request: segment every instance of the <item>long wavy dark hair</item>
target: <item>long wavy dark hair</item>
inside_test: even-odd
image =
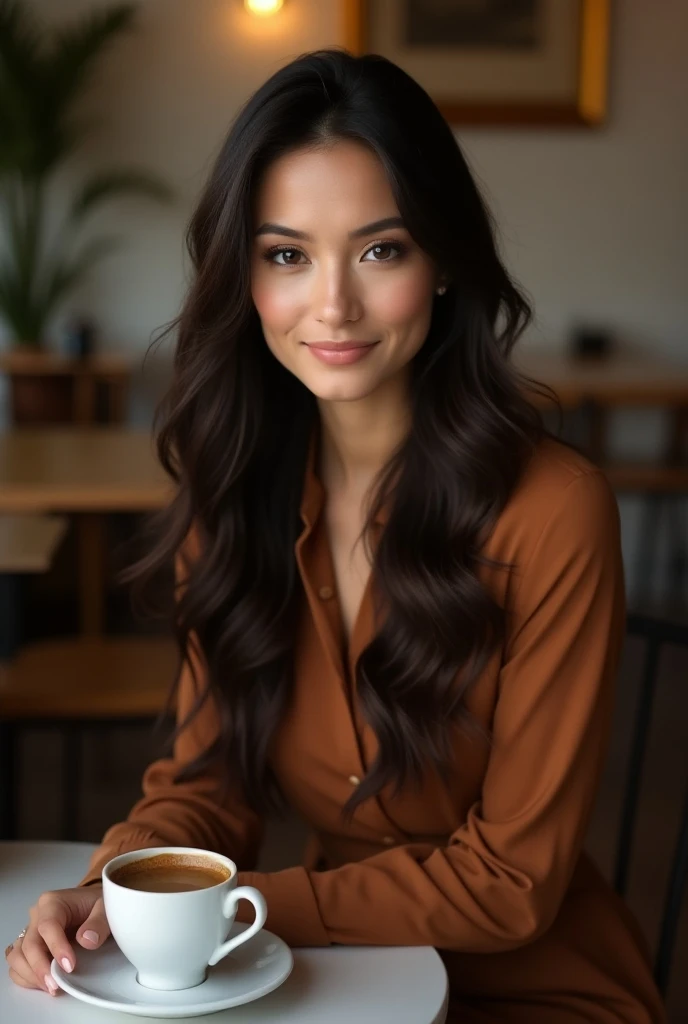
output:
[[[281,801],[270,761],[271,743],[291,693],[296,619],[304,597],[294,554],[308,445],[318,424],[316,399],[269,352],[251,296],[252,200],[266,168],[285,152],[352,139],[370,148],[383,165],[408,232],[450,281],[446,295],[435,300],[428,337],[412,365],[412,427],[404,443],[380,474],[369,523],[384,501],[391,511],[371,564],[381,615],[379,630],[358,660],[356,690],[361,709],[379,741],[379,754],[344,810],[347,815],[384,787],[416,782],[429,766],[445,773],[451,762],[451,730],[467,718],[464,696],[503,637],[505,614],[477,579],[481,549],[545,429],[508,357],[531,316],[528,302],[510,278],[498,255],[492,221],[452,132],[425,91],[399,67],[382,57],[327,50],[303,55],[274,74],[250,99],[231,126],[190,223],[186,242],[195,272],[181,314],[166,331],[177,331],[173,381],[156,415],[158,456],[176,484],[176,497],[155,521],[155,543],[130,576],[143,585],[180,550],[192,529],[199,541],[197,555],[186,560],[173,618],[180,651],[187,660],[195,644],[207,666],[191,717],[210,694],[221,712],[218,741],[180,776],[191,777],[217,758],[252,806],[263,811]]]

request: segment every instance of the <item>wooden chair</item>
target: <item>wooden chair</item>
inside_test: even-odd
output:
[[[614,883],[616,891],[624,897],[626,891],[637,815],[638,801],[658,673],[660,655],[664,647],[672,645],[688,648],[688,625],[681,625],[633,614],[628,617],[628,635],[643,637],[646,643],[640,694],[635,715],[615,864]],[[687,786],[666,892],[654,965],[655,980],[663,997],[667,990],[673,953],[688,874],[688,790]]]
[[[80,783],[82,776],[82,741],[84,730],[136,723],[149,723],[163,713],[178,664],[176,644],[170,637],[109,636],[100,638],[53,639],[34,642],[19,650],[13,660],[0,666],[0,838],[15,838],[17,829],[18,744],[22,730],[32,727],[59,727],[62,734],[62,838],[75,839],[77,834]]]

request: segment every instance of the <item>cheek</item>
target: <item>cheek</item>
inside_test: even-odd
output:
[[[389,279],[372,288],[369,295],[369,311],[380,322],[403,329],[404,325],[411,329],[415,324],[424,325],[429,319],[432,306],[433,288],[431,275],[417,272],[406,274],[389,274]]]
[[[294,281],[288,281],[257,273],[254,277],[252,284],[252,297],[259,316],[264,326],[271,327],[276,330],[288,330],[298,318],[303,301],[300,290],[294,287]]]

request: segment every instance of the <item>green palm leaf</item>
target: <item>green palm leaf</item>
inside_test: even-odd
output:
[[[19,0],[0,0],[0,67],[2,71],[3,87],[12,87],[29,95],[35,90],[37,81],[41,76],[42,66],[42,32],[31,10]]]
[[[46,316],[53,311],[56,306],[76,284],[80,282],[88,271],[96,262],[112,252],[121,245],[124,239],[114,236],[99,238],[85,244],[80,252],[69,260],[64,261],[54,267],[50,274],[39,303],[43,308]]]
[[[42,90],[43,72],[41,58],[41,37],[40,30],[30,10],[17,0],[0,0],[0,172],[21,165],[30,158],[34,136],[34,114],[36,107],[36,97]]]
[[[21,267],[6,260],[0,267],[0,308],[4,320],[12,330],[15,341],[32,343],[41,338],[43,326],[42,316],[31,289],[26,287],[26,283]]]
[[[51,268],[45,284],[38,293],[29,294],[16,266],[6,262],[0,268],[0,307],[4,318],[13,331],[16,341],[34,343],[42,341],[46,326],[50,318],[77,283],[81,281],[98,260],[109,254],[120,245],[123,239],[112,236],[97,239],[85,245],[76,256]]]
[[[171,201],[173,197],[172,190],[156,176],[132,169],[116,169],[94,175],[82,185],[71,206],[70,219],[73,223],[81,222],[86,216],[103,203],[112,199],[130,195],[137,195],[163,203]]]
[[[73,25],[54,31],[50,40],[38,27],[29,9],[22,0],[0,0],[0,153],[4,147],[3,138],[13,151],[26,153],[24,170],[35,175],[44,175],[73,151],[82,134],[69,126],[72,106],[87,82],[105,48],[115,37],[133,25],[137,9],[132,3],[122,3],[105,10],[90,13]],[[0,165],[7,162],[0,157]]]
[[[164,202],[171,200],[172,192],[157,176],[130,167],[99,171],[82,184],[70,202],[62,227],[48,248],[44,222],[53,172],[76,149],[91,125],[75,117],[73,110],[106,47],[120,34],[134,26],[138,6],[131,2],[119,2],[106,9],[93,12],[66,27],[46,31],[36,20],[26,0],[0,0],[0,242],[6,257],[0,266],[0,314],[18,340],[39,342],[52,313],[98,259],[111,252],[118,240],[107,238],[91,241],[73,257],[75,232],[92,212],[106,201],[129,194]]]
[[[37,173],[45,173],[75,149],[82,134],[72,122],[72,106],[94,71],[96,63],[115,36],[132,27],[137,9],[132,4],[126,3],[101,11],[91,13],[72,26],[56,31],[44,62],[44,76],[47,88],[39,111],[39,132],[40,144],[37,151]]]
[[[19,341],[32,335],[25,333],[25,310],[24,306],[25,290],[18,286],[16,268],[7,262],[0,266],[0,307],[4,319],[13,332],[15,339]]]
[[[122,3],[104,10],[92,12],[76,24],[56,31],[46,60],[47,78],[51,84],[51,95],[54,109],[64,109],[74,100],[86,83],[103,51],[115,37],[133,26],[137,11],[136,4]]]

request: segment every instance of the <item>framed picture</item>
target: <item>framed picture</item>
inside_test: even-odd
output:
[[[611,0],[344,0],[345,44],[353,53],[380,53],[403,67],[429,92],[449,122],[458,125],[560,125],[597,126],[605,121],[607,103]]]

